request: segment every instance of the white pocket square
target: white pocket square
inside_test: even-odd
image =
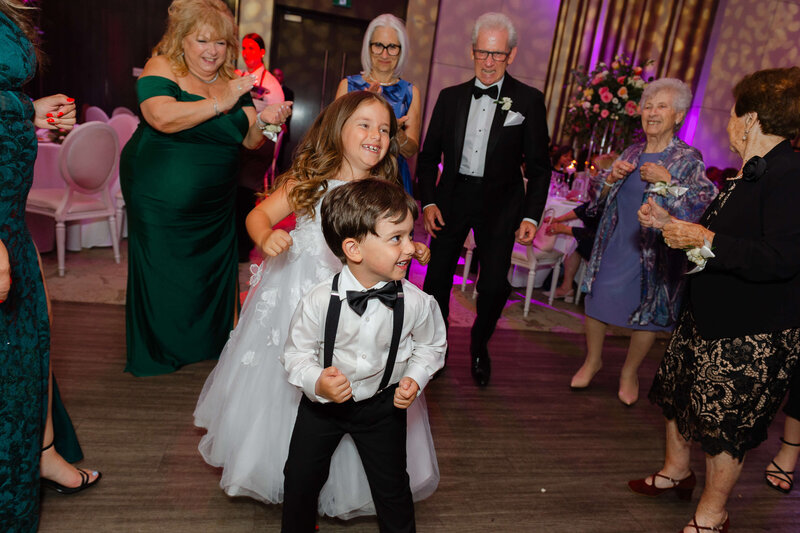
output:
[[[525,120],[525,116],[517,112],[513,111],[508,111],[503,125],[504,127],[509,126],[514,126],[522,124]]]

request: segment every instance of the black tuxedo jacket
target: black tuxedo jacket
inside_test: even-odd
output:
[[[523,115],[526,119],[517,126],[502,126],[508,114],[497,104],[490,132],[485,161],[483,187],[485,216],[511,217],[517,225],[524,216],[539,221],[546,201],[551,175],[549,156],[549,139],[543,93],[520,82],[506,72],[499,98],[509,97],[512,101],[511,110]],[[435,203],[440,210],[446,224],[451,210],[451,201],[460,165],[469,110],[475,78],[467,82],[441,90],[433,112],[417,165],[422,205]],[[520,169],[524,155],[528,185],[526,195]],[[443,154],[443,171],[437,185],[438,166]]]
[[[708,260],[705,270],[689,276],[689,299],[698,332],[703,338],[711,339],[780,331],[800,326],[800,179],[800,154],[793,151],[789,141],[783,141],[764,156],[768,169],[758,181],[740,180],[716,216],[709,222],[705,222],[719,201],[713,202],[699,222],[715,233],[712,250],[716,257]]]

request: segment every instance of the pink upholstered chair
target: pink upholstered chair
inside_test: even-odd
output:
[[[103,122],[108,123],[109,119],[108,115],[100,108],[96,106],[90,106],[86,109],[84,123],[95,121]]]
[[[118,242],[116,235],[115,208],[111,198],[110,185],[112,179],[116,176],[119,158],[119,145],[115,131],[110,125],[99,122],[89,122],[69,134],[63,144],[59,156],[59,169],[62,177],[67,184],[67,188],[46,189],[32,189],[29,194],[26,211],[52,217],[56,220],[56,241],[59,277],[64,275],[66,228],[66,222],[76,220],[91,218],[107,218],[110,232],[115,261],[120,262]]]

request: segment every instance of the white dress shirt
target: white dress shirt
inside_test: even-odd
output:
[[[366,291],[345,265],[341,273],[338,290],[342,303],[332,364],[350,380],[354,401],[360,401],[373,397],[377,391],[385,371],[393,329],[393,310],[375,298],[369,300],[365,311],[361,317],[351,309],[346,300],[346,291]],[[446,328],[439,308],[434,298],[406,280],[402,280],[404,299],[404,317],[398,350],[390,384],[394,384],[407,376],[415,380],[421,392],[436,371],[443,367],[446,344]],[[290,383],[300,388],[310,400],[322,403],[330,401],[316,394],[316,383],[323,370],[324,346],[324,328],[330,300],[332,278],[313,287],[301,300],[293,316],[281,361],[288,372]],[[387,282],[382,282],[371,288],[379,288]]]
[[[497,105],[493,99],[486,94],[477,99],[470,97],[470,105],[465,133],[463,150],[459,170],[461,174],[480,177],[484,176],[485,159],[489,140],[489,136]],[[476,78],[475,86],[484,89],[489,88]],[[496,83],[498,90],[498,98],[502,88],[503,78]]]

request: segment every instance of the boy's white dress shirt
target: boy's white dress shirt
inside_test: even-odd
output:
[[[346,300],[347,291],[366,291],[345,265],[340,275],[338,292],[342,303],[332,364],[342,372],[351,383],[353,399],[359,401],[372,397],[377,391],[385,370],[393,328],[393,310],[374,298],[369,300],[366,311],[361,317],[351,309]],[[436,300],[408,281],[403,279],[404,307],[404,320],[395,364],[390,384],[395,384],[403,377],[407,376],[415,380],[421,391],[427,384],[433,374],[443,366],[446,346],[446,328]],[[315,394],[316,383],[323,369],[323,344],[325,323],[331,295],[331,278],[313,287],[301,300],[293,316],[281,361],[289,374],[289,382],[300,388],[310,400],[322,403],[330,401]],[[387,282],[382,282],[372,288],[379,288]]]

